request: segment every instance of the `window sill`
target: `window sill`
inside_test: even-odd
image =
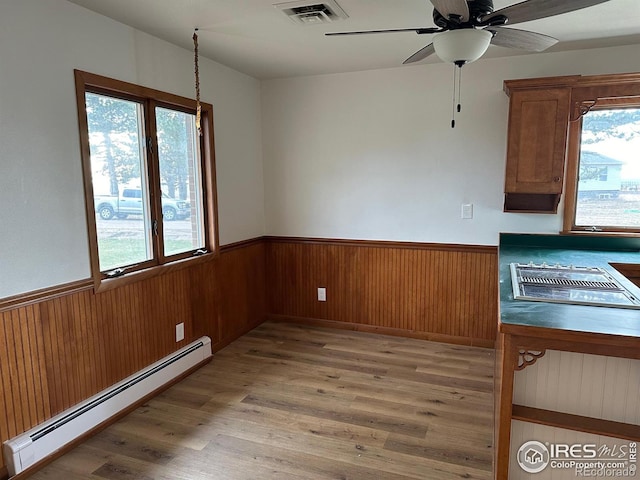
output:
[[[116,278],[96,278],[94,281],[94,293],[101,293],[133,283],[157,276],[163,275],[171,272],[198,265],[210,262],[216,259],[218,255],[217,251],[195,257],[191,257],[169,263],[131,272]]]

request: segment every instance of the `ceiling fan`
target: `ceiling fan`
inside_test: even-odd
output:
[[[493,0],[429,0],[433,6],[433,21],[436,27],[404,28],[326,33],[327,36],[336,36],[406,32],[412,31],[420,35],[427,34],[435,34],[433,42],[419,50],[404,61],[403,65],[420,61],[435,53],[442,60],[453,64],[459,68],[454,68],[454,105],[451,126],[455,128],[455,113],[461,111],[460,93],[461,75],[461,67],[480,58],[491,44],[504,47],[536,52],[541,52],[557,43],[558,39],[540,33],[524,30],[504,27],[504,25],[511,25],[567,13],[610,1],[608,0],[528,0],[494,11]]]
[[[420,34],[436,34],[432,43],[422,48],[405,60],[404,64],[418,62],[435,53],[443,60],[460,66],[478,59],[486,52],[489,44],[535,52],[541,52],[557,43],[558,39],[538,33],[519,29],[505,28],[504,25],[511,25],[567,13],[610,1],[608,0],[528,0],[494,11],[492,0],[430,0],[434,7],[433,16],[435,27],[407,28],[326,33],[327,36],[374,34],[382,33],[413,32]]]

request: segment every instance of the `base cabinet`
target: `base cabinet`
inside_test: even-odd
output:
[[[523,469],[518,449],[534,440],[540,444],[553,443],[560,437],[566,444],[567,438],[575,438],[577,443],[587,437],[592,444],[596,439],[607,445],[640,444],[640,427],[638,423],[637,394],[640,383],[640,353],[637,339],[608,335],[585,335],[580,332],[560,332],[552,339],[541,329],[516,326],[514,333],[501,333],[498,340],[496,383],[496,427],[495,476],[497,480],[532,478]],[[533,430],[543,435],[533,438],[521,432],[532,430],[521,423],[540,427]],[[553,472],[552,478],[575,478],[574,471],[567,476],[561,476],[562,472]],[[541,473],[536,478],[550,478],[552,467]],[[556,435],[553,431],[582,433],[582,435]],[[529,373],[517,383],[514,377]],[[631,463],[638,464],[630,457],[624,457]],[[583,414],[566,413],[576,410]],[[540,369],[535,374],[529,369]]]

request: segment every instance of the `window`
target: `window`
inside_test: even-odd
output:
[[[604,167],[600,169],[599,168],[598,177],[598,181],[603,182],[607,182],[608,180],[608,167]]]
[[[570,123],[568,153],[564,230],[569,232],[640,233],[640,137],[640,97],[638,93],[640,86],[637,81],[626,83],[612,80],[611,84],[577,90],[572,98],[577,109],[583,109],[575,120]],[[588,95],[592,98],[584,98],[580,96]]]
[[[107,280],[137,272],[151,272],[172,262],[203,255],[215,250],[215,204],[212,125],[212,106],[202,103],[202,136],[196,128],[195,101],[76,70],[76,87],[93,273],[97,287]]]

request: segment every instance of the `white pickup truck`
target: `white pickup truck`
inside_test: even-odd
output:
[[[118,218],[123,219],[130,215],[142,215],[143,211],[143,201],[141,189],[131,188],[124,188],[119,196],[106,196],[102,195],[94,196],[95,212],[104,220],[109,220],[113,218]],[[190,217],[190,204],[186,201],[174,199],[162,192],[162,207],[164,220],[170,221]]]

